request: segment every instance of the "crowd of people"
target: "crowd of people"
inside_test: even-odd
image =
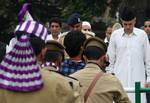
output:
[[[145,87],[150,87],[150,39],[150,19],[145,20],[143,30],[135,27],[136,21],[136,17],[133,10],[126,6],[120,13],[121,23],[115,23],[107,26],[106,31],[106,38],[104,39],[98,38],[92,29],[91,23],[87,21],[83,21],[78,13],[74,13],[69,17],[67,23],[70,31],[62,32],[62,23],[61,19],[57,17],[53,17],[50,19],[48,27],[33,20],[25,20],[17,26],[14,33],[15,37],[10,42],[8,46],[5,44],[0,42],[1,47],[0,48],[1,52],[0,59],[1,60],[0,67],[0,103],[73,103],[135,103],[135,94],[127,94],[124,88],[133,88],[136,81],[140,81]],[[149,103],[150,93],[142,94],[142,103]]]

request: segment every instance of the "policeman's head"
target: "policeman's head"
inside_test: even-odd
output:
[[[69,17],[67,22],[71,31],[73,30],[76,31],[81,31],[82,27],[81,19],[79,18],[81,18],[80,14],[76,13],[73,14]]]
[[[47,50],[45,56],[45,62],[52,62],[56,64],[54,65],[60,66],[61,63],[64,59],[64,50],[65,50],[64,46],[59,43],[59,42],[52,40],[48,41],[47,40],[46,46]]]
[[[85,42],[83,48],[84,46],[84,55],[83,55],[86,62],[92,62],[96,63],[100,66],[103,71],[105,67],[108,66],[108,59],[106,55],[107,47],[105,43],[100,39],[96,37],[90,37],[92,38],[88,38]]]

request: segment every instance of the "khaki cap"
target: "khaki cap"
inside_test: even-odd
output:
[[[98,47],[99,48],[105,52],[107,51],[107,47],[104,41],[97,37],[92,37],[88,38],[85,42],[83,47],[84,47],[85,50],[87,47]]]
[[[65,48],[64,48],[63,44],[62,46],[59,42],[52,40],[50,40],[46,42],[46,46],[48,50],[54,51],[58,51],[64,53]]]

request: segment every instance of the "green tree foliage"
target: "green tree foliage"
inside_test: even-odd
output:
[[[1,0],[0,3],[0,39],[1,41],[6,42],[8,38],[9,40],[12,35],[13,30],[12,32],[12,30],[14,27],[15,24],[16,26],[17,16],[16,18],[17,13],[17,9],[18,9],[16,5],[18,5],[13,2],[14,1],[6,0]]]
[[[111,17],[115,17],[115,13],[118,8],[118,6],[121,1],[122,0],[0,0],[0,40],[8,43],[8,42],[13,35],[12,35],[17,24],[18,24],[17,15],[23,3],[28,2],[30,2],[32,6],[32,15],[34,19],[43,23],[46,23],[51,17],[56,16],[60,17],[65,23],[67,20],[69,15],[70,15],[75,12],[79,12],[83,18],[81,19],[92,21],[92,19],[94,16],[102,18],[105,12],[106,7],[110,6],[111,8],[111,10],[109,16]],[[109,4],[108,1],[111,1]]]
[[[122,1],[120,0],[111,0],[111,2],[110,3],[106,2],[110,0],[68,0],[70,1],[66,0],[59,0],[58,6],[59,5],[60,5],[62,9],[62,16],[67,17],[71,14],[75,12],[77,12],[81,13],[82,17],[85,19],[89,20],[94,16],[103,16],[104,13],[106,8],[108,5],[112,8],[110,14],[111,12],[110,16],[114,17],[115,15],[115,13],[118,8],[117,8],[119,4]],[[68,5],[65,4],[67,3]]]

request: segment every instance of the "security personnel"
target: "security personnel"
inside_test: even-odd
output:
[[[61,65],[61,64],[64,59],[64,51],[65,49],[63,45],[62,45],[58,42],[53,40],[49,40],[48,42],[47,40],[46,46],[47,50],[45,56],[45,62],[42,66],[42,69],[45,70],[49,71],[49,75],[52,76],[50,75],[55,74],[56,77],[58,74],[62,76],[63,77],[65,77],[71,87],[72,91],[73,89],[74,97],[76,98],[75,102],[76,100],[76,103],[80,103],[84,100],[81,97],[81,93],[79,81],[77,79],[67,76],[65,76],[59,73],[59,72]],[[58,80],[55,81],[60,81],[58,82],[62,83],[65,81]],[[61,87],[56,89],[58,89],[58,91],[61,91],[62,88]],[[47,74],[48,76],[48,71]],[[62,97],[61,95],[60,98]]]
[[[43,56],[45,50],[44,45],[47,33],[47,29],[42,25],[34,21],[25,21],[17,26],[15,34],[16,34],[18,40],[17,41],[10,52],[5,56],[0,65],[0,103],[82,103],[80,96],[81,95],[77,91],[76,85],[78,84],[74,84],[74,80],[68,80],[68,78],[58,73],[44,69],[41,69],[38,63],[38,60],[42,60]],[[37,29],[33,30],[37,25]],[[30,28],[26,29],[27,25]],[[20,27],[22,28],[17,28]]]
[[[69,27],[69,31],[73,31],[71,30],[76,31],[81,31],[82,27],[81,19],[80,18],[80,14],[76,13],[73,13],[68,19],[67,23]],[[63,45],[64,44],[64,40],[65,34],[66,36],[68,32],[65,32],[61,34],[59,40],[59,42]]]
[[[77,78],[80,82],[83,88],[82,87],[84,99],[84,103],[112,103],[113,101],[116,103],[130,103],[129,99],[120,82],[114,75],[108,74],[105,73],[106,61],[106,45],[103,41],[98,38],[94,37],[91,37],[85,41],[84,48],[84,57],[87,62],[87,63],[84,69],[81,70],[76,72],[70,76]]]
[[[60,67],[61,67],[61,63],[64,59],[64,53],[65,49],[63,45],[62,46],[59,42],[52,40],[50,40],[46,42],[46,50],[47,48],[44,59],[45,63],[41,66],[47,68],[48,70],[49,66],[52,67],[54,68],[51,68],[52,70],[59,71]]]

